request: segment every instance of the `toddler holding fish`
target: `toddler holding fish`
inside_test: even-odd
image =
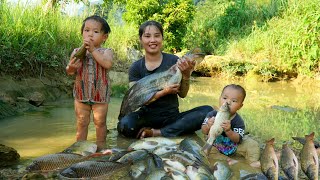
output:
[[[214,141],[212,145],[221,153],[228,156],[232,155],[236,152],[244,156],[249,162],[251,166],[256,167],[260,167],[259,157],[260,159],[260,149],[258,143],[252,139],[246,136],[244,138],[245,126],[244,122],[241,117],[237,112],[243,105],[244,100],[246,96],[246,91],[242,86],[234,84],[229,84],[223,88],[222,92],[219,99],[219,105],[222,106],[227,104],[229,107],[230,118],[223,121],[221,125],[223,132],[219,135],[216,136]],[[220,111],[214,110],[207,114],[201,127],[203,134],[211,136],[209,132],[215,121],[216,114]],[[228,159],[229,164],[233,164],[237,162],[236,160]],[[204,147],[204,151],[209,149],[209,153],[212,147]]]
[[[91,110],[93,113],[93,119],[96,129],[96,142],[99,150],[104,147],[106,140],[106,133],[107,131],[106,122],[108,107],[110,96],[110,86],[111,88],[108,72],[112,66],[113,53],[111,49],[103,48],[102,44],[108,39],[108,35],[111,31],[109,25],[102,17],[94,15],[86,18],[83,22],[81,29],[81,33],[83,38],[83,43],[82,47],[75,49],[72,53],[66,71],[68,75],[76,75],[73,92],[75,111],[77,122],[77,127],[76,140],[79,141],[87,140],[88,128],[90,121]]]

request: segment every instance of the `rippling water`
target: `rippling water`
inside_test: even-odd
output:
[[[292,141],[290,136],[303,136],[313,131],[316,133],[316,136],[319,140],[320,128],[320,85],[312,82],[304,83],[284,82],[266,83],[241,80],[224,80],[212,78],[196,78],[191,84],[190,90],[188,96],[180,101],[181,112],[200,105],[218,105],[218,99],[222,89],[226,85],[230,83],[235,83],[244,86],[247,92],[247,96],[243,108],[238,112],[245,120],[248,132],[263,141],[276,137],[276,147],[280,147],[283,141]],[[75,140],[75,119],[72,99],[61,101],[58,105],[47,105],[39,108],[38,111],[27,112],[22,115],[8,118],[0,120],[0,143],[17,149],[22,158],[28,159],[47,154],[59,152],[71,145]],[[122,98],[111,98],[108,115],[107,126],[110,131],[107,136],[107,147],[126,147],[134,140],[119,137],[116,130],[117,118]],[[95,129],[92,121],[89,128],[89,134],[88,139],[95,142]],[[299,148],[299,143],[295,145]]]

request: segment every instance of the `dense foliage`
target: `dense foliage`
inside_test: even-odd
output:
[[[130,57],[130,51],[140,49],[138,34],[138,28],[141,23],[147,20],[157,20],[163,24],[165,31],[165,42],[164,51],[171,52],[200,47],[208,54],[222,57],[218,62],[213,58],[212,63],[199,70],[211,74],[218,72],[230,74],[229,76],[254,74],[265,77],[266,80],[282,77],[296,77],[300,74],[315,78],[320,76],[320,41],[319,37],[320,23],[320,4],[315,0],[306,0],[302,1],[292,0],[190,0],[186,1],[180,0],[130,0],[126,1],[120,0],[113,1],[105,0],[103,4],[95,9],[89,8],[88,12],[79,17],[69,17],[61,14],[59,4],[52,10],[45,10],[41,7],[33,7],[9,6],[2,0],[0,6],[0,19],[2,23],[0,27],[0,69],[3,74],[10,74],[14,76],[29,75],[33,76],[56,72],[61,74],[73,48],[78,47],[81,43],[80,29],[82,21],[87,15],[98,14],[107,18],[112,31],[107,42],[104,46],[114,48],[115,57],[114,69],[125,71],[132,60],[139,56]]]
[[[162,23],[164,30],[164,34],[166,42],[165,49],[169,51],[180,51],[185,47],[181,42],[186,33],[187,29],[186,26],[192,19],[195,11],[195,7],[192,0],[170,0],[165,1],[161,0],[128,0],[126,3],[126,11],[124,14],[124,19],[128,22],[132,22],[139,25],[148,20],[155,20]]]

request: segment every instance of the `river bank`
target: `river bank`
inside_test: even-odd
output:
[[[22,112],[36,110],[40,106],[51,104],[64,99],[72,98],[73,77],[64,76],[56,77],[40,77],[38,78],[32,77],[16,79],[11,76],[0,76],[0,120],[7,117],[17,115]],[[128,84],[128,78],[126,73],[120,72],[116,72],[112,71],[109,74],[111,81],[112,86],[123,85]]]

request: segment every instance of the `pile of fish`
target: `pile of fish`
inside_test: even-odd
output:
[[[27,166],[26,170],[31,173],[42,173],[55,172],[56,179],[156,179],[202,179],[225,180],[232,178],[233,174],[229,166],[226,162],[220,161],[210,164],[206,155],[196,140],[190,138],[178,139],[180,140],[161,137],[150,137],[133,142],[125,149],[106,149],[96,153],[97,147],[94,143],[86,141],[76,142],[62,152],[54,154],[47,155],[34,159],[32,163]],[[261,173],[254,173],[240,172],[240,179],[244,180],[261,179],[287,179],[279,175],[281,168],[285,176],[289,179],[298,179],[298,170],[301,169],[308,179],[314,180],[318,180],[319,176],[319,158],[317,154],[318,142],[314,140],[314,132],[304,138],[292,137],[296,140],[302,143],[303,147],[300,152],[300,156],[296,157],[295,153],[291,149],[288,145],[284,143],[279,160],[274,149],[274,143],[275,139],[268,140],[260,158],[261,166]],[[300,173],[299,178],[304,177]]]
[[[216,162],[212,167],[197,141],[190,138],[186,138],[178,141],[172,139],[161,137],[151,137],[135,141],[126,149],[120,149],[104,150],[98,153],[94,152],[94,146],[88,142],[78,142],[60,153],[47,155],[37,158],[26,168],[28,172],[37,172],[41,173],[50,172],[57,172],[58,179],[148,179],[216,179],[221,180],[228,179],[232,176],[232,172],[227,164],[221,161]]]
[[[274,137],[266,142],[266,145],[261,155],[261,169],[263,173],[268,179],[273,180],[277,180],[279,177],[279,171],[281,166],[281,168],[288,179],[294,179],[294,180],[298,179],[298,173],[299,167],[301,167],[302,172],[311,180],[318,180],[319,176],[319,159],[314,141],[314,131],[310,134],[305,136],[305,140],[301,140],[301,138],[294,138],[295,140],[299,140],[299,142],[303,143],[303,147],[300,152],[299,156],[300,166],[298,160],[298,159],[290,147],[286,144],[283,145],[280,157],[280,167],[279,167],[278,159],[276,153],[274,149]]]

